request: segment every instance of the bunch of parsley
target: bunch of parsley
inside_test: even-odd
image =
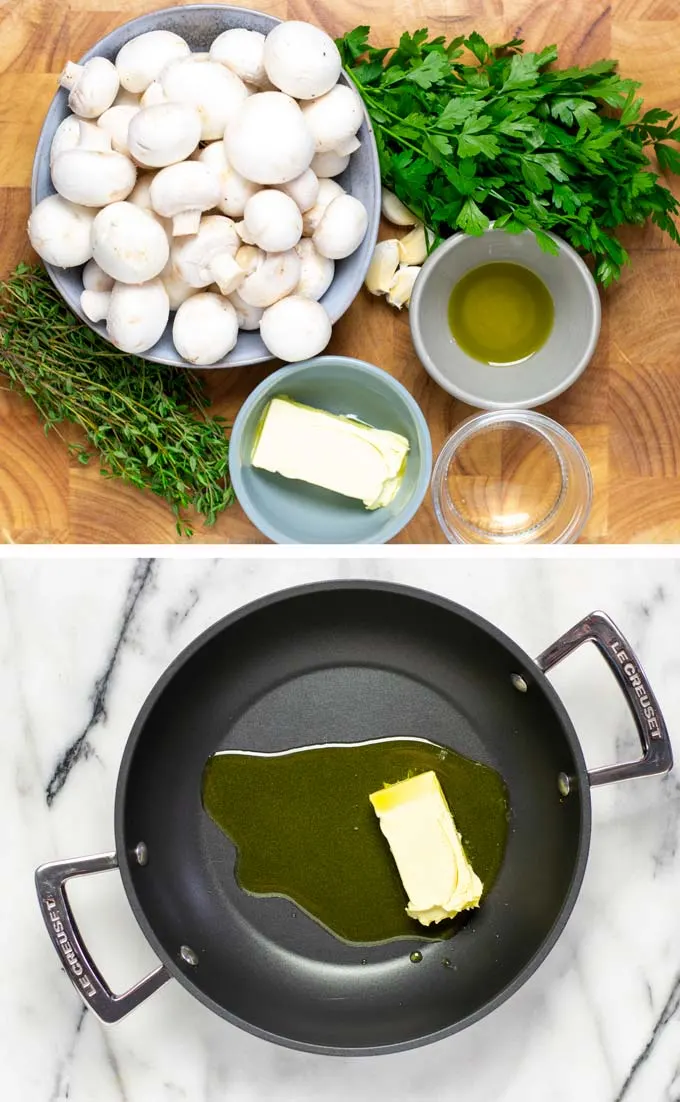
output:
[[[680,151],[666,143],[680,140],[678,120],[657,107],[642,114],[643,101],[635,95],[640,83],[618,76],[616,60],[603,60],[587,67],[547,68],[559,58],[555,45],[536,52],[523,52],[520,38],[493,47],[476,32],[447,43],[443,37],[428,40],[428,29],[403,34],[397,49],[375,49],[369,43],[370,27],[358,27],[337,41],[344,65],[362,97],[375,129],[383,182],[425,223],[435,242],[458,230],[480,235],[492,220],[511,234],[531,229],[546,252],[557,251],[546,229],[565,238],[582,253],[592,255],[596,279],[606,287],[617,277],[629,257],[614,232],[618,226],[652,221],[680,244],[680,235],[673,219],[680,205],[651,169],[646,150],[653,147],[661,171],[680,173]],[[465,47],[473,57],[462,61]]]

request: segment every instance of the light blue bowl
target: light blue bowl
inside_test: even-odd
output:
[[[431,475],[432,451],[428,426],[418,405],[406,389],[389,374],[366,362],[341,356],[326,356],[280,368],[259,385],[243,404],[234,423],[230,444],[230,474],[236,497],[249,519],[265,536],[278,543],[333,544],[385,543],[390,540],[414,517],[427,491]],[[391,504],[370,512],[360,503],[314,486],[255,469],[251,462],[255,433],[266,404],[278,394],[336,414],[353,415],[378,428],[399,432],[409,440],[410,448],[405,475],[397,496]]]

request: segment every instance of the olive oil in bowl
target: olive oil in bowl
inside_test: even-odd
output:
[[[462,350],[471,357],[490,366],[510,366],[526,360],[543,346],[551,331],[554,319],[554,304],[548,288],[534,272],[520,264],[506,261],[493,261],[477,266],[466,273],[454,286],[449,300],[448,317],[451,333]]]

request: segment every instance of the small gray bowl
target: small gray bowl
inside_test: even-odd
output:
[[[583,260],[570,245],[554,234],[549,234],[560,248],[557,256],[543,252],[530,231],[515,235],[491,228],[479,237],[458,233],[446,241],[430,255],[415,283],[409,310],[412,339],[422,364],[435,381],[447,391],[471,406],[492,410],[535,407],[551,400],[571,386],[583,372],[593,355],[599,335],[601,319],[600,299],[595,281]],[[551,293],[555,312],[553,328],[545,344],[537,352],[521,363],[500,367],[486,365],[467,355],[455,341],[448,324],[448,302],[453,287],[468,271],[490,261],[511,261],[524,266],[541,278]]]
[[[356,359],[339,356],[326,356],[287,366],[273,373],[251,393],[236,417],[230,440],[230,474],[237,500],[253,524],[266,536],[277,543],[332,544],[384,543],[392,539],[415,515],[429,487],[433,452],[427,423],[416,401],[395,378],[375,366]],[[268,401],[281,394],[305,404],[339,414],[351,414],[378,428],[402,433],[410,442],[406,471],[396,498],[387,506],[369,512],[360,503],[303,482],[288,479],[252,467],[251,458],[256,430]]]
[[[206,50],[216,36],[228,29],[241,27],[266,34],[282,21],[273,16],[246,8],[207,4],[199,4],[169,8],[152,12],[123,24],[98,42],[80,59],[81,63],[94,56],[102,56],[112,60],[127,41],[145,32],[161,29],[172,31],[182,36],[194,51]],[[372,128],[366,114],[358,135],[362,146],[352,156],[346,171],[336,179],[346,191],[362,201],[368,211],[368,229],[360,248],[349,257],[336,263],[334,280],[322,300],[333,324],[345,313],[360,291],[369,266],[379,229],[381,188],[378,155]],[[50,174],[49,153],[55,130],[69,113],[67,92],[60,88],[50,105],[39,138],[34,159],[31,186],[32,207],[54,192]],[[71,310],[86,324],[107,341],[105,323],[93,323],[81,312],[82,268],[62,269],[45,265],[52,282]],[[241,331],[235,348],[222,360],[203,369],[246,366],[274,359],[257,331]],[[141,357],[153,362],[182,367],[194,367],[179,356],[171,340],[172,317],[160,341]],[[351,86],[351,82],[343,71],[340,80]]]

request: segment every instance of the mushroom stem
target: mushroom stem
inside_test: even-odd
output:
[[[59,86],[71,91],[80,78],[84,71],[84,66],[78,64],[68,60],[59,78]]]
[[[222,294],[228,296],[238,289],[246,278],[247,272],[240,266],[232,255],[226,252],[219,254],[210,261],[208,265],[210,271]]]
[[[172,234],[174,237],[194,235],[198,233],[201,220],[201,210],[187,210],[181,212],[173,217],[172,222]]]

